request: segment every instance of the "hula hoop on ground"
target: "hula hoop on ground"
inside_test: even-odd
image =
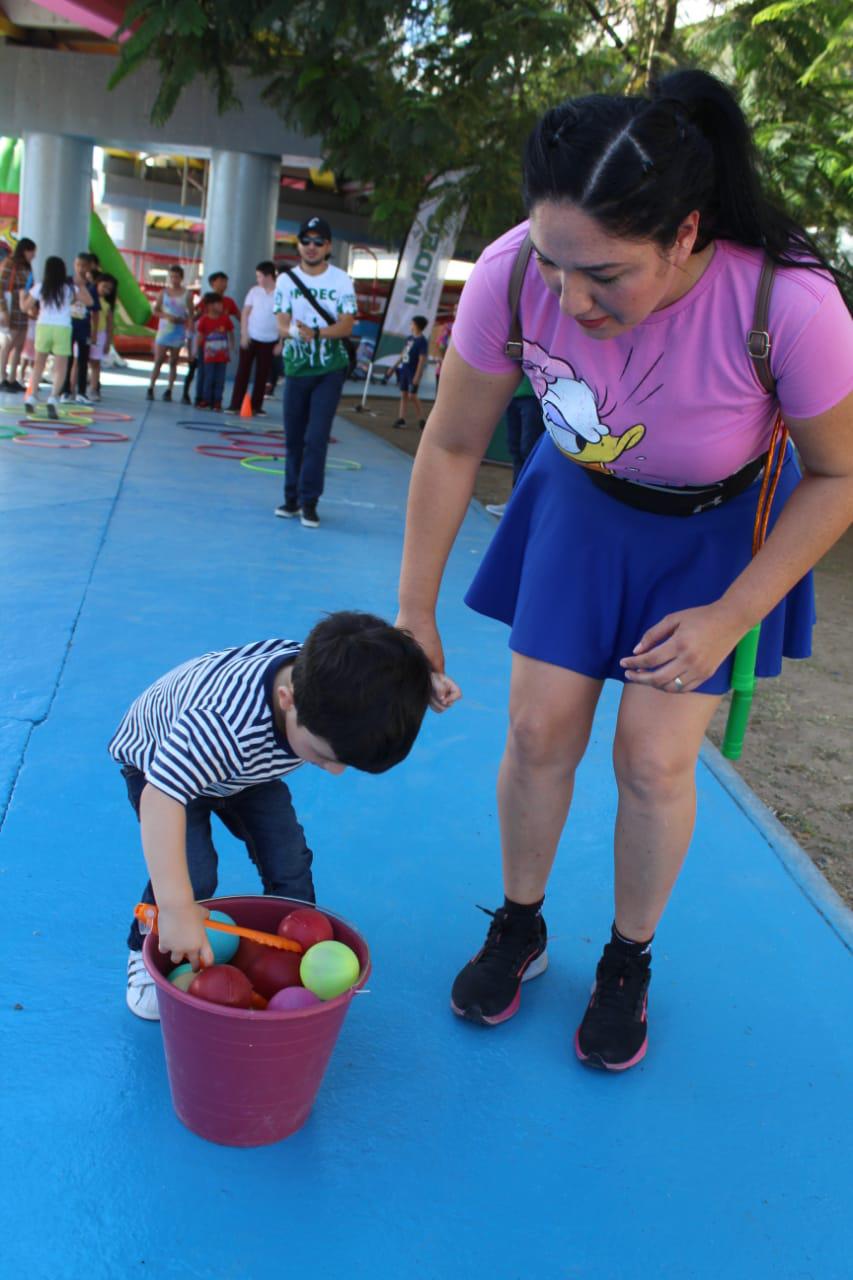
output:
[[[284,467],[280,467],[263,465],[257,465],[260,463],[279,461],[284,461],[284,456],[277,457],[274,455],[270,456],[254,454],[246,457],[240,460],[240,465],[251,471],[261,472],[278,475],[284,475]]]
[[[280,433],[276,435],[261,436],[233,437],[223,432],[221,434],[228,444],[236,448],[247,448],[250,452],[253,445],[264,449],[270,446],[284,446],[284,436]]]
[[[13,443],[26,446],[55,449],[70,448],[82,448],[91,446],[91,440],[78,436],[69,438],[56,433],[59,439],[49,440],[43,437],[31,437],[21,434],[14,439]]]
[[[57,406],[57,419],[50,418],[47,412],[46,404],[38,402],[34,413],[26,416],[43,421],[51,421],[75,419],[90,421],[92,416],[88,408],[83,406]],[[20,416],[24,408],[23,404],[12,406],[1,406],[0,411],[5,414]]]
[[[261,455],[250,455],[241,459],[240,465],[249,470],[279,475],[284,474],[284,468],[256,465],[260,462],[273,460],[278,456],[284,461],[284,455],[277,455],[270,456],[259,454]],[[353,471],[362,469],[361,464],[353,460],[343,459],[326,459],[326,470],[336,470]]]
[[[86,412],[90,412],[94,421],[99,422],[110,422],[114,423],[123,422],[130,422],[134,421],[133,416],[128,414],[112,410],[106,410],[94,405],[91,410],[86,409]]]
[[[13,439],[26,433],[18,427],[11,427],[2,426],[0,429],[0,440]]]
[[[54,435],[81,435],[91,426],[91,422],[76,422],[69,426],[65,426],[64,422],[47,422],[37,421],[31,417],[22,417],[17,424],[27,431],[54,431]]]
[[[62,425],[72,428],[79,428],[92,425],[92,418],[80,415],[70,416],[66,415],[55,419],[50,418],[44,415],[32,415],[19,419],[18,425],[38,428],[55,429]]]
[[[213,444],[196,446],[194,450],[206,457],[221,458],[232,461],[241,461],[244,456],[257,456],[268,459],[283,458],[283,454],[278,453],[248,454],[242,453],[239,449],[222,445]]]
[[[215,422],[205,422],[185,421],[178,420],[175,425],[184,429],[219,434],[221,434],[223,424]]]
[[[123,433],[111,431],[104,431],[85,429],[79,433],[92,443],[122,443],[129,442],[129,437]]]

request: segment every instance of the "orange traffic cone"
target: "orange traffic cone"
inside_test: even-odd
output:
[[[253,418],[253,413],[250,394],[247,391],[243,399],[240,410],[239,415],[240,418]]]

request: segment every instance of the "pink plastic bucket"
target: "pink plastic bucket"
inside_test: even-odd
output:
[[[363,986],[371,970],[367,943],[351,926],[331,912],[321,908],[333,923],[335,938],[352,948],[361,963],[357,986],[337,998],[302,1010],[278,1012],[233,1009],[200,1001],[171,984],[166,976],[174,966],[169,956],[160,954],[154,934],[146,937],[143,952],[146,965],[156,984],[168,1075],[174,1108],[180,1120],[198,1136],[224,1145],[247,1147],[277,1142],[299,1129],[309,1116],[354,991]],[[306,905],[279,897],[231,897],[205,901],[205,905],[228,913],[240,924],[272,933],[289,907]]]

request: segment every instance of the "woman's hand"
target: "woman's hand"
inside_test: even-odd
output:
[[[444,673],[444,656],[441,640],[432,614],[412,618],[401,612],[395,623],[396,627],[409,633],[420,644],[433,668],[430,707],[437,712],[442,712],[462,697],[461,689],[453,680]]]
[[[707,680],[735,648],[745,630],[720,603],[688,609],[669,614],[644,634],[631,655],[620,660],[628,683],[649,685],[667,692],[679,693],[693,690]]]
[[[182,907],[158,908],[158,948],[161,953],[171,953],[171,959],[176,965],[186,958],[195,970],[202,965],[214,965],[214,956],[205,929],[204,923],[209,914],[208,910],[194,902]]]
[[[432,693],[430,701],[431,708],[438,713],[443,712],[463,696],[458,685],[449,677],[445,673],[433,672],[431,677],[432,683]]]

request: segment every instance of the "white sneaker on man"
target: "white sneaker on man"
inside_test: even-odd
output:
[[[159,1012],[156,986],[144,963],[142,952],[130,950],[127,968],[127,985],[126,1000],[131,1012],[144,1020],[159,1020]]]

